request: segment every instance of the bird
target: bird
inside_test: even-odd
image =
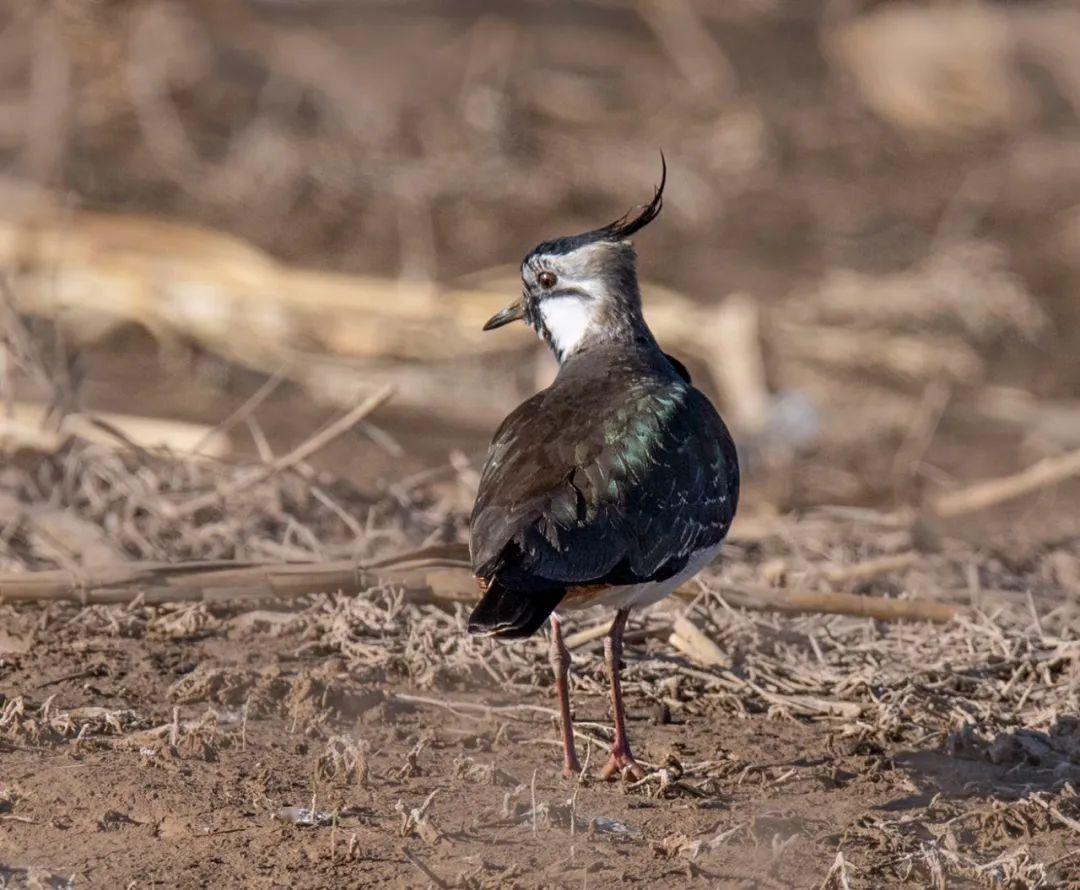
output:
[[[542,242],[521,262],[522,296],[485,322],[485,332],[522,320],[550,347],[559,365],[553,383],[518,406],[496,430],[486,457],[469,523],[471,567],[482,596],[469,615],[468,632],[508,640],[529,637],[550,621],[550,662],[555,675],[565,777],[579,776],[569,692],[570,656],[560,627],[566,613],[599,606],[616,610],[604,646],[614,730],[611,755],[599,774],[605,779],[644,777],[628,741],[620,678],[624,631],[631,610],[658,602],[714,561],[736,512],[740,478],[736,447],[725,423],[708,398],[694,386],[685,365],[662,350],[644,318],[632,236],[655,219],[662,208],[668,166],[661,153],[662,174],[651,201],[598,229]]]

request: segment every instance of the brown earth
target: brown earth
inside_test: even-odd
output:
[[[642,785],[596,780],[610,723],[597,639],[575,650],[575,708],[587,772],[581,782],[562,779],[544,641],[505,645],[468,637],[463,606],[413,605],[392,585],[353,597],[321,595],[286,604],[144,606],[8,605],[2,607],[0,736],[2,861],[13,886],[436,886],[493,887],[681,885],[709,887],[1062,886],[1080,879],[1080,735],[1076,627],[1080,548],[1059,501],[1059,521],[1019,538],[1001,527],[968,544],[952,529],[923,552],[910,549],[928,536],[885,512],[826,510],[744,525],[687,615],[721,646],[722,664],[710,664],[669,645],[670,622],[686,605],[669,601],[638,625],[625,670],[633,742],[651,771]],[[101,508],[85,495],[115,465],[105,449],[77,448],[4,477],[9,493],[23,501],[29,485],[50,486],[56,467],[70,467],[76,488],[52,490],[93,528],[115,528],[114,543],[200,557],[250,558],[300,524],[310,532],[290,544],[334,552],[352,533],[309,495],[311,483],[296,475],[270,480],[181,522],[161,520],[151,494],[185,499],[180,479],[198,489],[223,472],[129,454],[120,483],[131,487],[140,461],[143,486]],[[955,604],[963,617],[947,625],[889,624],[840,615],[799,617],[731,608],[724,599],[755,584],[842,589]],[[459,540],[461,520],[444,511],[468,498],[468,476],[368,503],[370,537],[350,540],[355,553],[402,547],[404,541]],[[48,553],[47,512],[8,521],[7,554],[32,567]],[[824,582],[820,573],[884,556],[914,553],[908,566],[861,580]],[[319,489],[358,516],[365,496],[323,475]]]
[[[5,749],[5,847],[8,860],[74,877],[74,886],[373,886],[644,886],[657,882],[700,887],[819,887],[840,850],[845,852],[852,886],[893,886],[908,871],[911,886],[925,886],[933,874],[919,849],[956,816],[960,852],[1026,849],[1057,878],[1077,877],[1076,836],[1030,804],[1011,816],[1003,804],[1053,786],[1055,777],[1038,768],[958,759],[932,746],[846,744],[822,724],[752,713],[739,717],[712,708],[693,716],[673,711],[670,725],[655,725],[655,705],[632,695],[632,729],[639,751],[651,761],[671,756],[686,766],[710,761],[709,778],[661,796],[595,781],[579,785],[559,778],[557,750],[536,743],[556,738],[548,719],[515,714],[479,716],[395,700],[411,683],[358,681],[342,664],[316,652],[297,654],[300,638],[255,631],[233,639],[210,638],[155,642],[70,630],[47,644],[36,634],[33,658],[21,657],[5,684],[69,710],[95,705],[121,714],[122,732],[104,728],[83,742],[15,735]],[[329,737],[364,743],[362,779],[319,774]],[[428,694],[497,705],[548,704],[546,696],[473,689]],[[176,705],[180,722],[205,720],[205,737],[181,731],[179,744],[170,746],[167,734],[140,743],[137,728],[170,724]],[[220,672],[221,691],[178,697],[175,687],[193,672]],[[578,694],[578,719],[607,721],[603,698]],[[327,814],[325,824],[310,827],[281,816],[287,808],[312,808]],[[405,830],[406,815],[435,792],[422,822]],[[266,701],[241,715],[253,676]],[[67,610],[53,614],[50,628],[78,617]],[[950,887],[968,884],[945,865]],[[544,809],[533,828],[532,801]],[[901,843],[875,826],[889,823]]]
[[[23,694],[26,713],[7,724],[4,748],[4,845],[9,861],[73,877],[74,886],[325,886],[390,882],[396,886],[617,886],[662,881],[704,887],[811,887],[821,885],[841,850],[852,886],[927,886],[938,867],[953,887],[995,883],[991,869],[951,867],[940,851],[950,849],[984,865],[1003,853],[1000,874],[1016,873],[1015,886],[1057,886],[1080,877],[1076,832],[1061,821],[1080,814],[1080,798],[1060,788],[1080,765],[1019,753],[994,764],[984,753],[944,750],[940,738],[918,744],[847,738],[829,723],[764,713],[760,704],[735,715],[722,701],[671,709],[631,694],[632,732],[641,755],[687,776],[666,790],[560,779],[550,719],[515,708],[549,703],[539,692],[484,689],[460,676],[444,678],[427,696],[462,703],[459,707],[401,701],[398,694],[417,694],[416,684],[389,677],[364,678],[298,632],[271,632],[277,621],[225,616],[202,632],[170,630],[173,639],[140,638],[139,611],[111,617],[63,610],[6,614],[6,689]],[[577,690],[577,718],[607,722],[603,698]],[[288,812],[311,807],[325,815],[318,826],[299,824]],[[1063,813],[1054,819],[1031,800],[1047,792]],[[351,771],[327,753],[337,749],[360,760]],[[434,794],[422,818],[409,825],[406,815]],[[55,718],[40,717],[40,705],[49,700]],[[490,714],[465,710],[480,703],[494,706]],[[1076,721],[1054,732],[1076,733]],[[1035,880],[1045,864],[1050,881]],[[31,653],[12,655],[30,640]]]

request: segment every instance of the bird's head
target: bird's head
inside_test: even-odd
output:
[[[523,320],[549,344],[560,362],[590,343],[647,333],[641,313],[641,301],[636,272],[636,254],[628,238],[653,220],[660,213],[667,166],[662,157],[662,176],[651,202],[607,225],[584,233],[541,243],[526,256],[521,267],[523,288],[522,297],[492,317],[484,326],[484,330],[492,330],[516,320]]]

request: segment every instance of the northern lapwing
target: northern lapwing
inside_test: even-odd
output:
[[[485,464],[470,522],[472,567],[483,595],[469,619],[469,632],[507,639],[529,637],[551,618],[551,662],[556,675],[566,776],[578,774],[567,677],[571,657],[562,639],[560,615],[598,605],[618,610],[604,644],[614,721],[613,748],[601,776],[644,775],[628,745],[620,683],[622,637],[630,609],[659,601],[714,560],[734,516],[739,492],[739,471],[733,439],[709,399],[693,386],[685,366],[662,350],[644,320],[633,246],[627,239],[660,214],[667,164],[650,203],[599,229],[538,244],[522,262],[523,295],[484,324],[487,331],[523,319],[552,349],[560,366],[554,382],[516,408],[496,430]]]

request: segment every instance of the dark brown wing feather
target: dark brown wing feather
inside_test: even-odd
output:
[[[728,530],[736,508],[739,480],[735,449],[727,429],[709,401],[682,378],[659,352],[617,354],[596,350],[568,360],[553,386],[525,402],[507,418],[494,436],[471,519],[471,551],[474,570],[480,578],[498,577],[502,586],[524,593],[580,584],[631,584],[667,578],[681,570],[695,551],[719,542]]]

